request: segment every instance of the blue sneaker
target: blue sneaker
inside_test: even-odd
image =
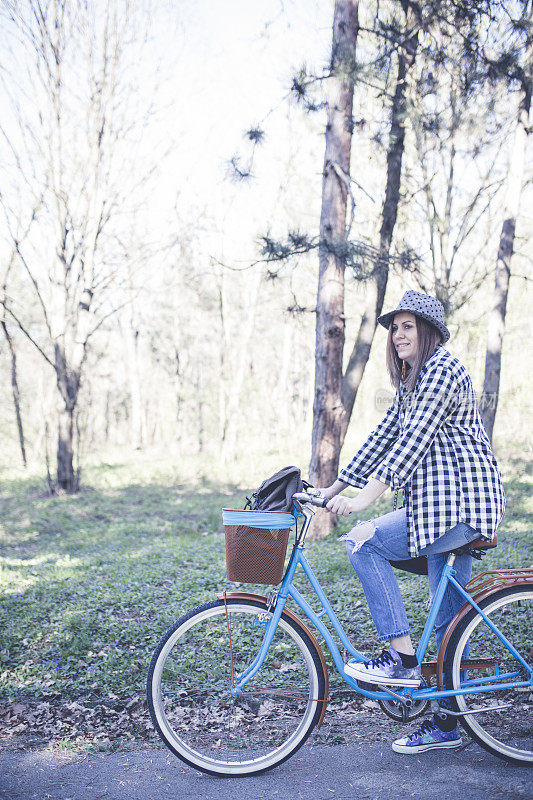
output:
[[[450,732],[442,731],[435,723],[433,715],[430,719],[423,722],[419,729],[410,735],[394,741],[391,748],[396,752],[406,754],[415,754],[429,750],[438,749],[455,748],[461,745],[462,740],[459,734],[457,726]]]
[[[345,673],[359,681],[374,684],[381,684],[399,686],[416,687],[421,684],[421,669],[419,664],[412,668],[405,668],[397,651],[392,648],[382,651],[381,655],[367,662],[361,662],[351,658],[344,668]]]

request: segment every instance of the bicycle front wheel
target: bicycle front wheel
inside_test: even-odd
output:
[[[460,717],[461,723],[470,735],[484,748],[495,755],[516,764],[533,764],[533,688],[528,670],[491,629],[480,614],[472,608],[458,625],[448,645],[445,669],[446,686],[453,689],[480,686],[486,687],[487,691],[458,695],[451,700],[453,709],[460,712],[471,711],[479,712]],[[524,584],[496,591],[478,604],[490,620],[531,667],[533,652],[533,585]],[[490,684],[511,684],[506,688],[490,691]],[[495,705],[506,705],[502,710],[477,711]],[[471,666],[467,672],[461,669],[461,660],[467,660]],[[526,686],[512,686],[526,681]]]
[[[155,651],[149,670],[147,686],[148,703],[154,726],[169,749],[190,766],[209,774],[228,776],[259,774],[285,761],[304,743],[319,719],[325,699],[325,675],[317,649],[303,628],[287,615],[283,614],[262,667],[236,698],[231,692],[232,682],[250,665],[259,651],[270,614],[260,600],[228,598],[226,602],[216,600],[193,609],[177,621],[163,637]]]

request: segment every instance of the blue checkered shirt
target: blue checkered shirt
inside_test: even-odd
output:
[[[471,380],[463,365],[440,344],[421,369],[414,392],[410,393],[400,389],[386,415],[338,477],[342,481],[362,489],[371,476],[389,485],[392,490],[404,488],[406,499],[409,551],[412,557],[458,523],[465,522],[487,540],[491,540],[504,514],[505,498],[500,473],[479,413]]]

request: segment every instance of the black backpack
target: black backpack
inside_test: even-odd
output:
[[[265,480],[246,502],[245,509],[282,512],[292,512],[292,495],[303,490],[308,484],[302,480],[300,469],[294,466],[289,466],[280,470],[269,478]]]

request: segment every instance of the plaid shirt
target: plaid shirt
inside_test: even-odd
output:
[[[370,435],[349,464],[338,476],[341,481],[362,489],[371,476],[389,485],[393,491],[403,487],[406,496],[409,551],[412,557],[458,523],[465,522],[486,539],[491,540],[504,514],[505,500],[500,474],[478,410],[471,380],[462,364],[440,344],[421,369],[414,392],[410,393],[400,389],[383,420]]]

